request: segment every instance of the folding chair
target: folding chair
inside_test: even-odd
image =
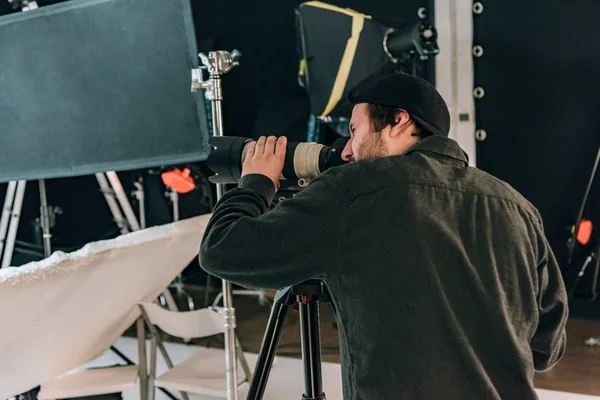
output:
[[[140,399],[146,400],[148,395],[148,388],[146,370],[146,358],[144,322],[143,317],[139,316],[137,323],[139,365],[129,365],[101,368],[88,369],[65,374],[51,379],[45,382],[37,396],[38,400],[45,400],[64,399],[117,393],[136,389],[138,377],[140,377]]]
[[[225,320],[218,312],[211,308],[207,308],[191,311],[180,312],[167,310],[154,303],[139,303],[140,308],[152,335],[151,339],[149,377],[148,381],[150,390],[149,398],[153,400],[155,388],[169,389],[181,392],[183,398],[187,400],[187,392],[223,398],[227,397],[225,357],[222,350],[215,349],[201,348],[199,352],[178,365],[174,366],[164,346],[156,327],[169,335],[181,338],[199,338],[211,336],[225,332]],[[243,372],[244,378],[238,373],[238,388],[251,382],[252,375],[247,361],[255,365],[259,355],[244,353],[244,357],[238,357],[238,371]],[[169,369],[163,374],[156,378],[156,356],[158,346]],[[238,354],[242,354],[241,346],[236,338]]]

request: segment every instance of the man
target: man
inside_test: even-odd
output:
[[[338,319],[345,399],[537,399],[533,386],[534,370],[545,371],[561,359],[566,343],[567,298],[557,263],[544,235],[542,220],[537,210],[510,186],[471,166],[457,143],[447,138],[450,120],[446,104],[434,87],[421,78],[397,73],[386,77],[371,86],[348,96],[354,106],[351,121],[352,136],[342,156],[353,163],[328,170],[295,197],[268,211],[277,188],[285,153],[286,138],[261,138],[247,154],[239,187],[226,193],[216,207],[201,246],[200,263],[207,272],[247,287],[281,288],[312,279],[324,280],[331,292]]]

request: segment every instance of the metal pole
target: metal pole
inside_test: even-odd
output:
[[[303,399],[309,399],[313,400],[320,399],[325,399],[322,386],[321,357],[321,352],[319,326],[319,303],[310,298],[304,303],[301,295],[298,298],[301,330],[302,352],[304,366],[305,384],[305,391]]]
[[[44,253],[45,257],[49,257],[52,253],[51,244],[51,240],[52,236],[50,230],[50,214],[48,206],[46,188],[44,179],[39,179],[40,205],[40,213],[42,228],[43,235]]]
[[[12,255],[18,227],[19,223],[23,200],[26,187],[26,181],[22,180],[17,183],[16,192],[13,205],[11,219],[9,223],[9,228],[4,250],[4,254],[2,258],[2,263],[1,268],[9,267],[12,259]]]
[[[140,396],[141,400],[148,400],[148,391],[149,387],[148,382],[147,361],[146,356],[146,342],[145,337],[144,316],[139,316],[136,322],[137,337],[138,347],[138,356],[139,360],[138,364],[140,392]]]
[[[231,283],[223,279],[222,283],[224,312],[225,328],[226,371],[227,389],[227,395],[229,400],[237,400],[238,396],[237,387],[237,351],[235,331],[236,326],[235,313],[233,306]],[[222,100],[213,100],[212,107],[212,111],[214,131],[215,136],[223,136],[222,107]],[[214,85],[215,94],[220,94],[221,88],[221,81],[220,76],[213,76],[211,79]],[[225,184],[217,184],[216,191],[217,197],[217,201],[222,197],[226,190]]]
[[[17,181],[11,181],[8,185],[6,194],[2,214],[0,221],[0,258],[1,258],[8,229],[11,213],[12,215],[13,203],[17,185]]]
[[[234,400],[238,398],[237,391],[237,351],[235,331],[236,325],[235,314],[233,306],[231,283],[223,279],[222,283],[225,325],[226,361],[226,374],[228,399]],[[221,77],[218,75],[211,77],[216,98],[212,103],[212,118],[215,136],[223,136],[222,105],[222,101],[219,96],[221,91]],[[216,191],[217,197],[217,201],[222,197],[226,190],[225,184],[217,184]]]
[[[105,173],[108,179],[116,197],[121,207],[130,226],[132,231],[140,231],[140,226],[136,216],[133,210],[125,193],[121,183],[115,171],[110,171]]]
[[[127,220],[125,219],[117,202],[114,196],[114,191],[112,190],[104,173],[97,173],[95,174],[101,190],[110,209],[114,220],[121,232],[121,234],[125,234],[129,232],[129,228]]]
[[[568,264],[571,264],[573,258],[574,250],[576,244],[576,240],[579,230],[579,226],[583,217],[583,214],[585,210],[590,192],[600,163],[600,148],[599,146],[596,158],[594,163],[589,181],[579,210],[574,228],[571,236],[568,241],[567,246],[569,251],[568,260]]]
[[[242,54],[235,50],[231,53],[224,51],[213,51],[206,55],[202,53],[198,54],[209,73],[210,79],[204,82],[201,69],[192,69],[192,91],[199,89],[205,89],[205,98],[211,101],[213,132],[214,136],[224,136],[222,112],[222,97],[221,76],[229,71],[238,64],[237,60]],[[223,303],[222,315],[225,321],[225,343],[227,396],[228,400],[238,400],[237,381],[237,351],[235,331],[236,324],[232,298],[231,283],[224,280],[222,281]],[[226,190],[225,184],[217,184],[216,189],[217,201],[222,197]],[[244,357],[242,352],[239,357]]]
[[[180,218],[179,213],[179,199],[178,192],[175,190],[171,188],[170,191],[170,195],[172,203],[173,209],[173,221],[175,222],[179,221]]]
[[[155,391],[154,382],[156,374],[156,369],[157,347],[157,339],[155,335],[151,335],[150,364],[150,368],[148,384],[149,388],[149,400],[155,400]]]
[[[600,272],[600,240],[599,240],[595,250],[592,254],[595,257],[596,261],[595,265],[593,282],[592,287],[592,293],[593,299],[595,299],[597,295],[598,279]]]
[[[145,201],[145,197],[143,184],[143,180],[141,178],[139,182],[134,182],[135,188],[136,186],[135,195],[139,202],[140,225],[141,229],[146,229]]]

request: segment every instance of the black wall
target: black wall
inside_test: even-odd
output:
[[[483,46],[484,56],[474,59],[475,85],[485,88],[485,98],[476,101],[477,128],[487,131],[487,139],[477,145],[479,167],[507,181],[528,198],[541,211],[549,239],[563,265],[569,225],[574,223],[600,142],[600,40],[600,2],[589,0],[564,1],[558,0],[531,0],[525,3],[517,0],[483,1],[484,9],[482,14],[474,16],[474,43]],[[600,179],[598,179],[585,216],[594,220],[600,228]]]

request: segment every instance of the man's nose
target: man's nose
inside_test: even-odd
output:
[[[347,143],[343,150],[341,158],[346,162],[350,162],[352,159],[353,154],[352,151],[352,139],[350,139]]]

